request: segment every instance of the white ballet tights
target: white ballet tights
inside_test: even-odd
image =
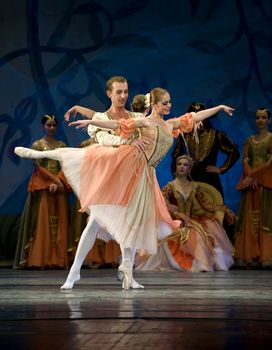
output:
[[[49,158],[51,159],[60,161],[61,159],[61,154],[60,149],[56,149],[58,150],[41,151],[38,151],[34,150],[33,155],[33,157],[38,158]]]
[[[62,287],[61,285],[61,289],[72,289],[75,282],[80,279],[80,270],[83,263],[88,253],[92,248],[96,238],[98,230],[99,230],[100,226],[94,219],[91,214],[88,221],[88,222],[81,236],[77,249],[74,261],[72,265],[66,281]]]
[[[17,155],[23,158],[38,159],[44,158],[48,158],[60,161],[61,159],[61,155],[60,148],[56,150],[42,151],[40,151],[34,150],[30,148],[20,147],[16,147],[14,151]]]
[[[131,281],[131,288],[135,289],[139,289],[144,288],[144,286],[138,283],[133,277],[133,270],[136,252],[136,249],[134,248],[124,248],[121,244],[120,247],[122,255],[122,264],[120,264],[130,269]]]

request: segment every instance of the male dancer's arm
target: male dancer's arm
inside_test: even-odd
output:
[[[83,117],[88,119],[92,119],[93,115],[97,112],[89,108],[84,107],[77,105],[76,105],[72,107],[64,114],[64,118],[66,122],[69,122],[70,118],[71,117],[75,118],[77,113],[82,115]]]
[[[137,129],[135,131],[132,137],[127,140],[116,134],[114,130],[107,129],[99,127],[92,125],[88,125],[88,131],[89,135],[98,143],[105,146],[119,146],[125,144],[130,144],[135,146],[139,150],[144,151],[148,142],[140,139]],[[110,120],[106,113],[95,113],[92,119],[95,120]],[[134,113],[135,117],[144,117],[144,115],[140,113]]]
[[[119,146],[127,143],[127,140],[126,140],[121,137],[117,135],[116,135],[114,131],[109,129],[106,129],[92,125],[89,125],[87,131],[88,129],[88,134],[98,143],[101,145],[108,146]],[[95,113],[92,119],[95,120],[110,120],[106,113]]]

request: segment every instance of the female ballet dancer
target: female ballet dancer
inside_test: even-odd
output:
[[[234,110],[228,106],[222,105],[196,113],[188,113],[178,118],[174,118],[164,121],[163,116],[170,113],[171,104],[169,92],[161,88],[156,88],[151,91],[152,112],[149,117],[114,120],[79,120],[68,124],[80,128],[85,128],[89,125],[93,125],[111,130],[118,129],[121,137],[128,139],[136,128],[141,128],[141,139],[147,141],[146,148],[143,152],[129,145],[122,145],[117,148],[94,145],[81,149],[64,148],[56,151],[39,152],[21,147],[15,148],[15,153],[22,157],[29,158],[37,158],[49,157],[60,161],[65,175],[81,202],[81,210],[89,212],[90,216],[88,223],[81,236],[74,262],[71,268],[66,281],[60,289],[72,289],[75,282],[80,279],[80,268],[95,239],[101,228],[112,236],[123,248],[124,253],[122,263],[118,269],[123,275],[123,288],[128,289],[132,287],[133,251],[137,250],[141,253],[155,254],[157,250],[157,241],[171,234],[173,228],[179,228],[181,222],[171,218],[168,212],[155,175],[155,167],[171,147],[173,142],[173,135],[177,136],[180,132],[188,132],[192,130],[196,122],[203,120],[222,110],[231,116]]]

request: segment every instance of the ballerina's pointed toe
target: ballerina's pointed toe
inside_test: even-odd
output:
[[[80,274],[75,275],[73,278],[70,276],[69,275],[66,281],[60,288],[62,290],[69,290],[73,289],[74,283],[80,280]]]
[[[14,149],[14,153],[23,158],[33,158],[35,151],[31,149],[23,147],[17,147]]]

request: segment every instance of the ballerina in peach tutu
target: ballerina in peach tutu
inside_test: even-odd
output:
[[[106,233],[111,235],[122,247],[123,256],[122,263],[118,269],[123,276],[122,288],[127,289],[132,288],[133,251],[137,250],[142,253],[157,254],[157,242],[172,233],[172,229],[180,227],[181,221],[173,220],[168,212],[155,175],[155,167],[166,154],[172,145],[174,138],[181,132],[188,132],[192,130],[196,122],[203,120],[222,110],[231,116],[234,110],[228,106],[222,105],[196,113],[188,113],[180,117],[164,121],[162,116],[170,114],[171,104],[169,92],[161,88],[156,88],[151,91],[151,101],[152,111],[151,115],[145,118],[137,118],[114,120],[79,120],[68,124],[80,128],[85,128],[91,125],[110,130],[116,130],[122,138],[129,139],[136,128],[140,129],[139,133],[142,140],[146,140],[145,150],[141,150],[128,144],[124,144],[117,148],[95,144],[82,149],[65,148],[53,151],[41,152],[21,147],[15,148],[15,153],[22,157],[36,159],[45,157],[59,160],[66,177],[80,200],[81,206],[81,211],[87,211],[90,215],[88,223],[81,236],[74,262],[66,280],[61,289],[72,289],[75,282],[80,279],[80,268],[97,235],[102,238]]]

